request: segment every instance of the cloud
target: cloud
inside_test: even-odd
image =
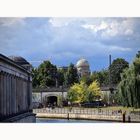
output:
[[[106,29],[108,27],[107,22],[106,24],[103,20],[100,25],[91,24],[87,24],[81,25],[83,28],[88,29],[94,32],[98,32],[98,31]]]
[[[46,59],[50,59],[57,65],[67,65],[71,62],[76,62],[79,58],[84,57],[90,61],[93,68],[97,64],[92,64],[95,60],[96,62],[101,65],[97,67],[103,68],[104,67],[106,56],[107,58],[110,53],[116,57],[124,57],[128,59],[133,56],[139,48],[140,40],[140,18],[0,18],[0,52],[6,55],[20,55],[31,61],[41,61]],[[37,66],[40,63],[36,63]]]
[[[50,18],[49,22],[50,22],[53,27],[62,27],[66,26],[72,21],[74,20],[70,18]]]
[[[110,37],[122,36],[126,36],[133,35],[134,22],[132,18],[126,18],[120,19],[122,20],[115,18],[117,19],[111,20],[107,18],[108,19],[103,19],[99,22],[95,22],[95,24],[93,21],[93,24],[89,24],[87,23],[82,25],[80,25],[84,28],[89,30],[94,33],[99,33],[98,36],[99,34],[102,38],[107,39],[112,38]]]
[[[110,50],[113,51],[122,51],[123,52],[132,51],[132,48],[128,48],[117,46],[114,46],[110,47]]]
[[[20,26],[25,24],[24,19],[25,18],[13,18],[3,17],[5,18],[0,18],[0,26],[7,27],[13,27],[19,25],[20,25]]]

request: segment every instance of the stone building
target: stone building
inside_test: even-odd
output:
[[[13,57],[15,56],[9,57],[9,58],[1,54],[0,55],[0,122],[35,122],[35,114],[32,113],[32,79],[30,71],[30,65],[24,58],[20,57]]]
[[[80,77],[85,76],[89,76],[90,74],[90,67],[88,61],[85,59],[84,58],[80,59],[77,63],[76,66],[79,76]]]

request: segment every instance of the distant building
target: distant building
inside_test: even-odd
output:
[[[85,76],[89,76],[90,74],[90,67],[88,61],[85,59],[84,58],[80,59],[77,63],[76,66],[78,73],[79,77]]]
[[[68,70],[68,66],[63,66],[61,67],[57,67],[58,70],[62,70],[67,71]]]

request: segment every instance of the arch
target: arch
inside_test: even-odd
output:
[[[45,107],[52,106],[58,106],[58,96],[56,95],[46,95],[43,99],[43,103]]]

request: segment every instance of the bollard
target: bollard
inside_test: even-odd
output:
[[[131,118],[129,114],[128,119],[129,124],[131,122]]]
[[[125,122],[125,111],[123,114],[123,122]]]
[[[69,112],[67,115],[67,119],[69,120]]]

